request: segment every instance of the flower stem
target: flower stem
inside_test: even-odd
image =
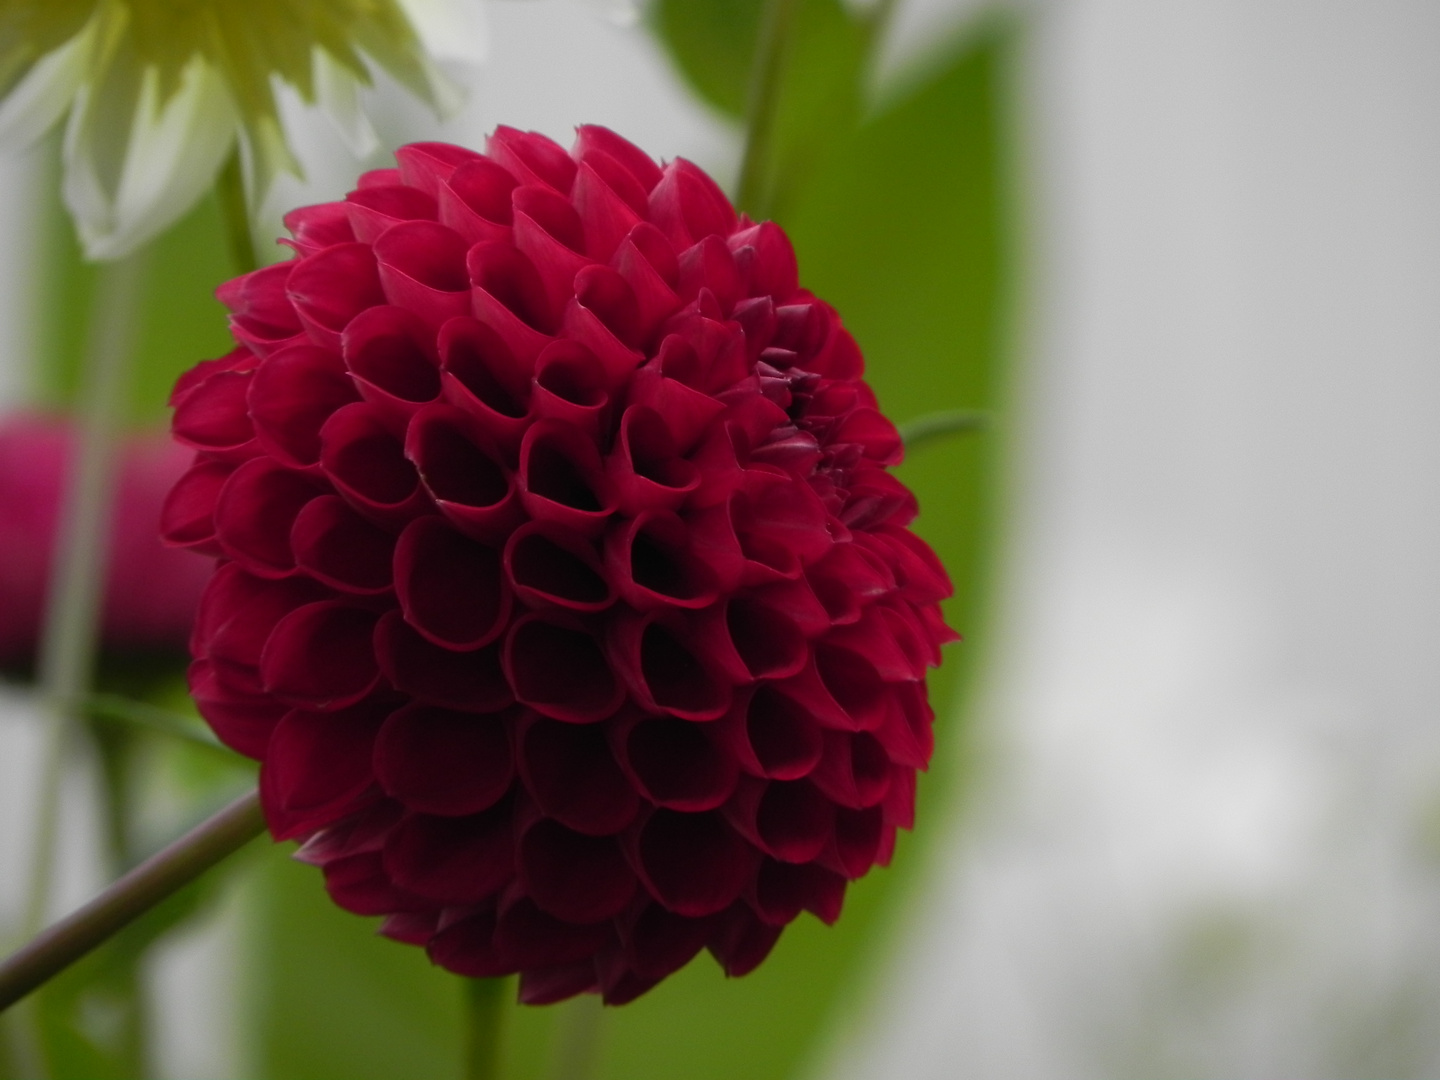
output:
[[[113,445],[125,401],[129,367],[145,275],[146,257],[143,252],[102,266],[81,382],[79,409],[79,444],[71,455],[39,657],[39,679],[46,722],[40,767],[37,821],[23,929],[28,937],[44,924],[53,873],[61,780],[77,702],[88,691],[93,671],[107,552],[116,456]]]
[[[134,920],[265,831],[265,825],[257,794],[252,792],[240,798],[120,878],[89,903],[46,930],[0,964],[0,1012],[8,1008],[118,932]]]
[[[989,426],[990,418],[987,413],[975,410],[948,410],[923,415],[898,426],[898,431],[907,451],[912,451],[921,445],[947,435],[978,432]]]
[[[465,1043],[464,1080],[499,1080],[500,1040],[503,1021],[508,980],[501,978],[464,979],[465,1023]]]
[[[763,216],[768,200],[768,178],[774,146],[775,122],[779,102],[781,78],[800,0],[765,0],[752,70],[746,122],[747,134],[737,193],[737,205],[757,217]]]
[[[600,998],[596,995],[584,994],[558,1006],[552,1042],[552,1055],[545,1075],[548,1080],[593,1080],[598,1072],[601,1026],[604,1014]]]
[[[232,151],[216,182],[216,192],[224,219],[228,242],[233,260],[239,273],[249,273],[258,267],[259,261],[254,242],[252,226],[244,185],[240,153],[238,145]]]

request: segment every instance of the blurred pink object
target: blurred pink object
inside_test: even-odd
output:
[[[157,652],[170,651],[184,654],[199,595],[212,570],[212,560],[163,545],[157,532],[163,498],[189,464],[190,452],[174,444],[164,433],[123,436],[121,469],[115,503],[101,645],[103,651]],[[24,663],[34,657],[42,630],[44,607],[69,455],[76,435],[69,421],[60,417],[19,414],[0,419],[0,664]]]

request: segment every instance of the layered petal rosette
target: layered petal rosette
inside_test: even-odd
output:
[[[500,127],[482,154],[440,143],[402,147],[396,169],[367,173],[344,202],[298,209],[286,219],[296,257],[223,286],[237,349],[186,374],[175,390],[175,436],[197,452],[165,509],[167,538],[219,558],[194,630],[191,685],[202,712],[226,744],[261,761],[261,794],[274,837],[302,839],[300,857],[322,868],[332,898],[463,976],[521,975],[521,999],[537,1004],[595,991],[612,1004],[633,999],[707,947],[732,976],[754,969],[800,911],[835,920],[848,882],[890,859],[897,829],[911,826],[916,774],[932,752],[924,673],[950,637],[936,604],[951,588],[935,554],[909,530],[916,500],[886,469],[901,459],[902,443],[862,378],[862,354],[832,308],[799,286],[794,251],[780,227],[739,217],[711,178],[683,159],[662,167],[606,128],[582,127],[570,153],[545,137]]]

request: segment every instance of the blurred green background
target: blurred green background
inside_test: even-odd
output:
[[[898,422],[943,408],[981,409],[997,418],[986,431],[927,443],[899,471],[921,500],[919,530],[943,557],[957,588],[946,617],[966,637],[929,683],[939,719],[936,763],[920,785],[919,835],[902,837],[894,865],[851,886],[842,920],[830,929],[807,915],[787,930],[770,959],[744,980],[726,980],[707,954],[636,1002],[603,1016],[601,1076],[615,1080],[739,1078],[773,1080],[803,1071],[832,1017],[857,1009],[907,889],[925,869],[926,830],[945,817],[961,794],[965,740],[963,698],[985,644],[985,596],[995,539],[1012,226],[1006,200],[1006,66],[1016,29],[1009,21],[985,21],[931,54],[878,100],[872,89],[879,37],[875,20],[836,0],[803,0],[780,87],[775,144],[752,217],[773,217],[789,231],[799,254],[803,284],[836,306],[866,352],[868,376],[888,414]],[[278,1080],[442,1080],[459,1074],[461,1022],[459,980],[428,964],[423,952],[374,937],[374,924],[331,906],[314,869],[289,861],[290,844],[243,858],[222,884],[244,890],[244,1044],[254,1076]],[[229,347],[215,285],[232,274],[217,204],[208,199],[157,243],[152,262],[130,413],[136,424],[162,423],[169,386],[182,370]],[[739,126],[743,121],[761,6],[758,0],[660,0],[649,8],[648,26],[696,96]],[[128,1076],[138,1067],[135,1048],[108,1044],[82,1021],[97,986],[121,997],[142,946],[207,905],[210,889],[180,899],[45,994],[46,1037],[61,1077]],[[49,210],[39,397],[62,406],[72,395],[86,326],[71,313],[87,309],[95,271],[82,263],[57,199]],[[512,1008],[507,1019],[506,1077],[544,1077],[551,1029],[590,1002],[545,1009]],[[217,768],[203,752],[165,755],[164,769],[200,779]],[[175,699],[174,675],[148,692]]]

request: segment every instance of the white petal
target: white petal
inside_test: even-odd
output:
[[[86,257],[102,261],[122,257],[148,241],[190,210],[211,185],[234,142],[238,116],[222,76],[197,56],[183,70],[180,87],[162,109],[158,101],[158,75],[150,68],[145,73],[115,197],[108,198],[95,172],[96,134],[90,121],[89,87],[82,90],[66,136],[64,197],[75,219]]]
[[[71,104],[90,64],[96,33],[97,18],[92,18],[80,32],[64,44],[38,60],[23,79],[0,104],[0,151],[16,151],[25,149],[51,129]]]
[[[330,119],[344,143],[356,158],[365,158],[379,147],[379,140],[360,103],[357,81],[352,73],[332,58],[328,52],[317,47],[313,52],[313,60],[317,103]]]
[[[399,5],[415,30],[426,53],[440,59],[460,61],[479,65],[488,58],[489,35],[483,0],[398,0]]]

